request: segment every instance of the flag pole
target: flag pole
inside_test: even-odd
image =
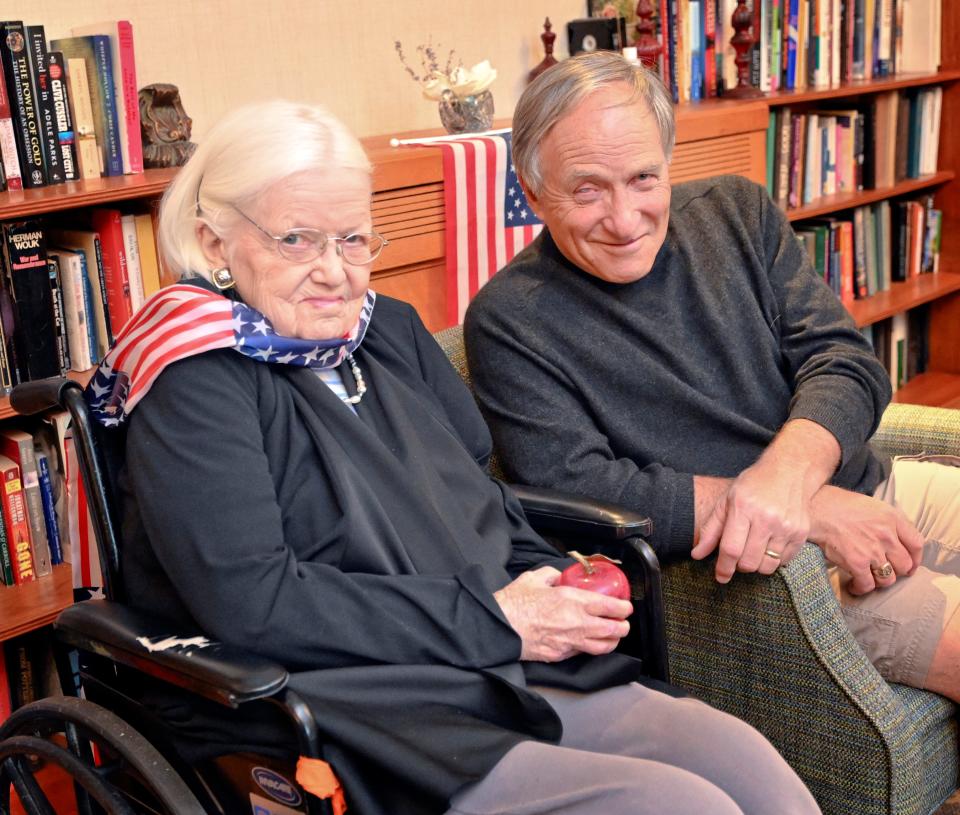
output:
[[[404,139],[390,138],[390,146],[393,147],[416,144],[425,144],[433,142],[448,141],[459,139],[467,139],[501,134],[510,132],[512,128],[503,128],[493,130],[478,132],[420,138],[416,139]]]

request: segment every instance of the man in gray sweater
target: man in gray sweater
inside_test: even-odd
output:
[[[816,276],[784,216],[761,187],[740,177],[725,177],[670,187],[669,161],[674,139],[673,106],[657,78],[613,53],[580,55],[553,68],[528,87],[514,112],[513,160],[530,205],[546,226],[544,233],[481,290],[466,314],[465,337],[475,389],[510,477],[620,502],[653,517],[653,542],[663,558],[717,555],[716,580],[727,583],[737,571],[770,574],[810,539],[835,563],[834,585],[854,634],[887,678],[960,698],[960,472],[955,460],[880,462],[866,444],[891,396],[888,376],[832,291]]]

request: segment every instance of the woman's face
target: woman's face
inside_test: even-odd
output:
[[[265,314],[280,335],[315,340],[345,337],[357,322],[369,283],[370,265],[357,266],[345,263],[338,253],[335,241],[329,240],[322,254],[313,261],[297,263],[280,256],[276,242],[242,218],[226,238],[221,239],[205,226],[200,227],[201,244],[212,263],[229,268],[242,301]],[[312,228],[328,235],[344,236],[354,233],[372,231],[370,176],[361,170],[327,169],[302,171],[276,182],[266,190],[243,212],[270,234],[279,235],[293,228]]]

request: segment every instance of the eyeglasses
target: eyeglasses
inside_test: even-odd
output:
[[[297,228],[289,230],[280,235],[273,235],[238,208],[233,207],[241,216],[274,241],[279,254],[286,259],[297,263],[310,262],[321,256],[325,251],[329,242],[333,240],[338,255],[347,263],[360,266],[368,264],[375,260],[389,243],[387,239],[375,232],[350,234],[345,236],[329,235],[311,228]]]

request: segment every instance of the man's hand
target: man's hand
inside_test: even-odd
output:
[[[830,432],[813,422],[800,419],[787,422],[756,463],[746,469],[723,490],[718,489],[718,479],[694,477],[695,490],[717,499],[708,510],[704,512],[703,501],[697,498],[696,526],[700,533],[690,554],[695,559],[702,559],[717,550],[716,579],[722,583],[728,582],[736,571],[769,574],[792,558],[806,539],[810,528],[810,503],[813,496],[831,476],[840,458],[840,446]]]
[[[808,538],[822,548],[827,559],[849,573],[852,578],[846,588],[852,595],[866,594],[876,588],[893,584],[899,576],[910,575],[920,563],[924,542],[923,537],[900,510],[878,499],[826,485],[817,493],[812,502],[813,524]],[[893,566],[895,573],[885,578],[879,577],[871,570],[871,566],[880,567],[887,561]]]
[[[558,662],[580,653],[597,654],[610,653],[630,629],[626,619],[633,611],[631,602],[575,588],[556,585],[561,572],[551,567],[543,567],[521,575],[494,595],[508,621],[522,639],[521,661]]]

